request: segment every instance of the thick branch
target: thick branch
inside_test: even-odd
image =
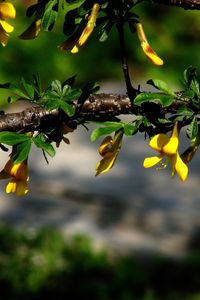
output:
[[[122,114],[127,114],[142,115],[147,113],[147,107],[143,106],[142,107],[136,106],[132,104],[130,99],[126,95],[106,94],[101,94],[91,95],[84,103],[80,109],[78,101],[74,101],[74,106],[78,108],[78,115],[75,115],[74,119],[78,119],[82,118],[86,121],[91,120],[100,120],[98,121],[112,120],[116,116]],[[18,113],[9,113],[4,115],[0,115],[0,131],[12,131],[16,132],[19,131],[23,132],[34,131],[44,131],[49,129],[49,127],[56,126],[61,120],[61,116],[58,110],[48,111],[38,106],[34,106],[23,111]],[[187,99],[183,99],[179,98],[181,100],[174,100],[174,103],[170,107],[164,108],[159,108],[159,114],[172,112],[180,106],[188,104]]]
[[[155,3],[167,5],[172,6],[176,6],[181,7],[185,9],[191,9],[200,10],[200,0],[151,0]],[[149,0],[145,0],[147,1]]]

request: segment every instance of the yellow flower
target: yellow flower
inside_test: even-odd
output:
[[[36,38],[39,34],[41,30],[42,26],[42,19],[37,19],[19,36],[20,39],[27,40]]]
[[[3,47],[5,47],[8,41],[10,33],[14,30],[14,27],[8,23],[7,24],[6,19],[14,19],[16,16],[16,12],[14,7],[12,3],[4,1],[0,3],[0,43],[1,43]]]
[[[74,40],[68,40],[62,43],[59,47],[62,50],[68,50],[70,49],[73,54],[77,53],[78,52],[80,47],[85,43],[93,31],[96,24],[96,20],[98,16],[98,13],[100,9],[100,5],[97,3],[95,3],[92,8],[92,10],[90,16],[88,17],[88,21],[85,27],[80,36],[73,41]]]
[[[7,185],[6,189],[6,193],[12,193],[10,192],[16,193],[17,196],[22,196],[28,193],[28,187],[27,183],[29,179],[28,174],[28,168],[26,163],[24,162],[23,162],[16,164],[12,164],[14,163],[10,159],[6,164],[4,168],[0,173],[0,179],[3,179],[12,178],[8,184]]]
[[[166,156],[168,157],[171,163],[172,169],[172,175],[173,177],[175,173],[177,173],[181,180],[184,181],[186,180],[188,173],[188,168],[181,158],[178,152],[179,139],[178,136],[178,126],[177,121],[174,126],[173,131],[171,137],[165,134],[160,133],[155,136],[151,139],[149,144],[151,148],[159,152],[159,155],[145,158],[143,165],[146,169],[152,167],[158,163]]]
[[[117,133],[116,131],[114,138],[113,138],[110,136],[108,136],[104,139],[99,148],[99,152],[100,154],[103,158],[96,166],[96,176],[102,173],[104,173],[110,170],[113,166],[116,160],[120,149],[122,144],[123,133],[122,131],[118,131]]]
[[[149,60],[154,64],[158,66],[159,66],[163,65],[163,61],[151,47],[149,44],[143,29],[143,27],[141,23],[137,23],[136,26],[136,28],[139,40],[140,40],[143,51]]]

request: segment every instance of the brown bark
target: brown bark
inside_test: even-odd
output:
[[[153,0],[154,3],[162,4],[166,5],[173,6],[181,7],[185,9],[198,10],[200,9],[200,0]],[[147,1],[149,0],[145,0]]]
[[[74,101],[74,105],[77,109],[77,113],[74,117],[70,118],[66,118],[66,115],[60,114],[58,110],[48,111],[38,106],[34,106],[23,111],[18,113],[9,113],[4,115],[0,115],[0,131],[12,131],[16,132],[21,131],[21,132],[36,131],[38,130],[43,131],[57,124],[62,121],[71,122],[71,120],[76,120],[81,118],[85,121],[92,120],[96,120],[100,121],[111,120],[117,116],[123,114],[142,115],[147,113],[147,107],[143,106],[134,106],[131,101],[126,95],[106,94],[100,94],[90,95],[88,99],[80,106],[77,101]],[[163,114],[172,112],[180,106],[184,105],[188,105],[187,99],[182,99],[180,95],[179,100],[174,100],[174,103],[169,107],[159,109],[158,113]]]

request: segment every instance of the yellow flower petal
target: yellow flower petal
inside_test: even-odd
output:
[[[96,171],[97,171],[95,176],[100,175],[98,174],[104,173],[110,170],[113,166],[116,160],[118,153],[118,152],[114,153],[112,154],[114,155],[106,156],[96,165]]]
[[[178,148],[179,141],[178,138],[173,137],[171,138],[170,138],[169,142],[163,146],[162,150],[164,154],[165,153],[167,155],[172,155],[176,153]]]
[[[149,168],[154,166],[160,162],[163,158],[163,155],[159,155],[159,156],[148,157],[144,159],[143,166],[145,168]]]
[[[79,49],[76,44],[71,50],[71,53],[74,54],[78,53]]]
[[[7,33],[3,30],[2,31],[0,27],[0,42],[4,48],[6,46],[9,38],[9,34]]]
[[[0,21],[0,25],[6,33],[11,33],[14,29],[14,27],[5,21],[1,20]]]
[[[14,180],[12,180],[7,184],[6,189],[6,193],[10,193],[13,192],[13,194],[16,190],[17,185],[16,180],[12,179]]]
[[[153,149],[159,152],[163,152],[162,151],[163,146],[169,142],[170,138],[165,134],[161,134],[163,133],[159,134],[158,134],[153,137],[150,141],[149,146]]]
[[[159,66],[163,65],[163,61],[151,47],[149,44],[144,31],[143,27],[141,23],[137,23],[136,26],[136,28],[139,40],[140,40],[143,51],[147,58],[154,64],[158,66]]]
[[[27,182],[25,181],[17,181],[16,186],[16,195],[18,196],[22,196],[28,193],[28,189]]]
[[[0,5],[0,19],[5,19],[9,18],[14,19],[16,16],[16,12],[15,8],[12,3],[8,2],[1,2]]]
[[[170,160],[171,160],[172,168],[172,175],[173,177],[176,171],[178,175],[181,180],[184,181],[187,179],[188,173],[188,168],[187,166],[183,161],[178,153],[174,155],[173,155]]]
[[[78,53],[80,47],[86,42],[93,31],[96,23],[96,18],[97,20],[98,13],[100,9],[100,5],[97,3],[95,3],[92,8],[92,10],[90,15],[88,19],[88,21],[85,27],[77,41],[74,45],[75,46],[71,49],[71,53],[74,54]],[[60,46],[61,50],[64,50],[66,46],[64,45],[66,44],[63,44]]]
[[[39,20],[35,20],[19,37],[21,39],[26,40],[33,39],[37,37],[41,29],[42,25],[42,19],[37,19]]]
[[[96,21],[100,7],[101,6],[97,3],[95,3],[92,8],[92,11],[90,16],[89,17],[88,22],[81,35],[78,41],[78,46],[82,46],[87,40],[91,34],[95,26],[96,22]]]
[[[163,61],[151,47],[148,43],[147,40],[146,42],[142,42],[141,45],[142,48],[144,53],[149,60],[155,65],[160,66],[161,66],[165,63]]]
[[[106,136],[108,137],[104,137],[106,138],[104,139],[99,147],[99,153],[102,157],[103,156],[108,152],[111,152],[112,150],[113,140],[111,136]]]
[[[4,168],[5,172],[11,176],[16,178],[18,180],[22,180],[26,181],[28,177],[28,168],[26,164],[22,162],[17,164],[13,164],[11,160],[9,160],[6,164]]]

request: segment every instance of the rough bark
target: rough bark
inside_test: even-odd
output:
[[[185,9],[198,10],[200,9],[200,0],[153,0],[154,3],[162,4],[166,5],[173,6],[181,7]],[[149,0],[145,0],[147,1]]]
[[[4,115],[0,115],[0,131],[12,131],[16,132],[19,131],[23,132],[34,131],[38,130],[42,131],[48,128],[53,124],[57,124],[61,121],[68,121],[80,119],[82,118],[84,121],[93,120],[103,121],[108,120],[112,120],[118,115],[124,114],[128,114],[141,115],[146,114],[146,109],[145,105],[141,107],[139,106],[134,106],[129,98],[125,95],[107,94],[102,93],[100,94],[90,95],[88,99],[81,105],[76,101],[74,101],[74,105],[77,109],[77,113],[73,118],[65,119],[67,115],[64,115],[57,110],[52,111],[48,111],[38,106],[35,106],[28,108],[21,112],[17,113],[9,113]],[[184,105],[188,105],[187,100],[180,97],[179,100],[175,100],[173,104],[169,107],[165,108],[160,108],[158,113],[162,114],[172,112],[180,106]]]

